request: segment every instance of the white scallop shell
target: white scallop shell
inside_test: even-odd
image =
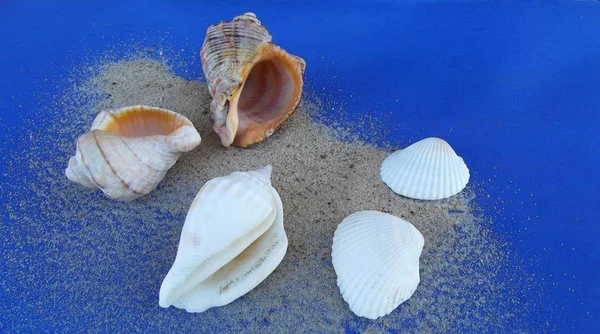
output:
[[[420,232],[411,224],[399,218],[389,214],[377,211],[366,210],[353,213],[344,219],[338,226],[334,235],[332,250],[332,261],[337,277],[337,283],[344,300],[348,303],[350,308],[356,315],[372,319],[376,319],[390,313],[402,303],[411,297],[420,282],[419,267],[419,258],[424,245],[424,239]]]
[[[190,208],[183,227],[175,262],[161,285],[159,303],[161,307],[173,306],[192,312],[202,312],[212,307],[225,305],[245,294],[265,279],[279,264],[286,253],[288,242],[283,225],[283,212],[281,200],[275,189],[270,184],[271,165],[259,170],[247,172],[237,172],[227,176],[213,179],[206,183],[197,195]]]
[[[402,150],[398,150],[390,155],[383,161],[380,171],[382,180],[396,193],[411,198],[426,200],[437,200],[453,196],[463,190],[469,181],[470,175],[469,170],[461,157],[457,155],[447,142],[442,139],[431,137],[417,142]]]

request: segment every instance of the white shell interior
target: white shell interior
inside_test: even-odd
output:
[[[192,312],[202,312],[211,307],[226,305],[248,292],[260,283],[278,266],[286,252],[288,242],[283,226],[283,211],[281,201],[276,191],[270,184],[271,166],[259,170],[248,172],[237,172],[225,177],[216,178],[207,182],[197,195],[188,213],[182,231],[179,246],[174,264],[163,281],[160,291],[159,304],[163,307],[173,306]]]
[[[396,193],[410,198],[426,200],[437,200],[453,196],[463,190],[469,181],[470,175],[469,170],[461,157],[457,155],[447,142],[442,139],[431,137],[417,142],[402,150],[398,150],[390,155],[383,161],[380,171],[382,180]]]
[[[332,261],[337,277],[337,283],[344,300],[348,303],[350,308],[356,315],[372,319],[376,319],[390,313],[402,303],[411,297],[420,282],[419,267],[419,258],[424,245],[424,239],[421,233],[411,224],[397,217],[383,212],[366,210],[355,212],[344,219],[338,226],[334,234],[332,250]]]

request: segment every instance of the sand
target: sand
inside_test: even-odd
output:
[[[22,314],[21,320],[7,326],[8,331],[38,328],[42,321],[47,328],[74,331],[215,332],[341,332],[345,331],[377,332],[398,330],[402,332],[505,331],[523,329],[529,306],[518,296],[525,285],[517,268],[508,268],[509,250],[490,227],[491,222],[475,207],[476,189],[470,186],[460,194],[446,200],[429,202],[408,199],[395,194],[379,179],[379,165],[390,152],[348,137],[353,125],[329,123],[324,104],[307,93],[298,110],[281,129],[266,141],[247,149],[223,148],[210,126],[208,111],[210,97],[205,85],[199,80],[189,81],[176,76],[163,64],[153,60],[142,59],[110,63],[80,72],[86,75],[62,96],[45,129],[30,133],[32,149],[21,156],[30,166],[23,176],[33,201],[22,199],[6,207],[8,216],[17,223],[16,232],[6,234],[3,241],[15,246],[1,254],[11,270],[7,277],[14,285],[8,293],[22,304],[10,305],[10,314]],[[199,314],[190,314],[175,308],[163,309],[158,306],[158,290],[174,259],[185,215],[196,193],[207,180],[236,171],[259,168],[268,164],[273,166],[272,182],[282,198],[289,246],[286,256],[276,270],[251,292],[230,304]],[[69,157],[74,154],[76,138],[87,130],[99,110],[144,103],[182,113],[193,122],[202,137],[201,146],[181,157],[154,192],[130,203],[117,202],[104,197],[100,191],[87,189],[66,179],[64,173]],[[356,211],[368,209],[380,210],[408,220],[424,234],[425,245],[421,258],[421,282],[415,294],[391,314],[375,321],[356,317],[341,298],[331,262],[331,244],[334,231],[344,217]]]

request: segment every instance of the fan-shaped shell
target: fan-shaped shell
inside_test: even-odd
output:
[[[185,117],[175,112],[164,109],[141,105],[100,112],[94,120],[90,130],[78,138],[76,153],[70,160],[65,173],[68,179],[89,188],[99,188],[110,198],[126,201],[130,201],[147,194],[156,188],[166,173],[176,162],[180,155],[193,149],[199,145],[201,138],[191,122]]]
[[[271,42],[273,38],[253,13],[246,13],[236,17],[231,21],[224,21],[209,27],[200,52],[203,69],[210,93],[213,98],[210,106],[213,128],[220,137],[222,145],[227,147],[231,145],[244,147],[263,140],[279,128],[294,111],[300,100],[303,87],[304,60],[287,52]]]
[[[420,281],[419,268],[419,259],[424,243],[424,239],[420,232],[411,224],[399,218],[383,212],[366,210],[354,213],[345,218],[338,226],[334,234],[332,250],[332,261],[337,277],[337,284],[344,299],[355,314],[359,316],[375,319],[388,314],[413,295]]]
[[[463,190],[469,181],[470,175],[469,170],[461,157],[457,155],[447,142],[442,139],[433,137],[424,139],[411,145],[405,149],[394,152],[383,161],[380,171],[382,180],[396,193],[411,198],[426,200],[437,200],[452,196]]]
[[[247,172],[237,172],[227,176],[210,180],[201,189],[192,203],[184,224],[175,261],[161,285],[159,303],[161,307],[174,306],[192,312],[202,312],[212,307],[225,305],[245,294],[265,279],[279,264],[286,253],[288,242],[283,226],[283,210],[280,198],[276,191],[270,184],[271,165],[259,170]]]

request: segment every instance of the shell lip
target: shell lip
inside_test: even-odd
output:
[[[175,259],[175,263],[163,281],[159,293],[159,305],[164,308],[171,306],[179,299],[187,293],[195,288],[196,285],[202,283],[208,279],[224,266],[242,253],[251,243],[255,241],[268,230],[277,218],[277,212],[274,212],[272,218],[259,224],[252,229],[247,231],[245,235],[250,235],[254,238],[250,240],[243,240],[243,238],[231,241],[227,246],[219,249],[210,249],[204,248],[203,251],[212,253],[194,268],[193,274],[188,275],[185,279],[175,286],[164,285],[172,274],[178,262],[180,254],[179,251]],[[199,277],[191,278],[195,275],[199,275]],[[190,210],[191,212],[194,204],[193,203]],[[183,288],[184,283],[188,286]]]
[[[262,141],[266,139],[282,126],[289,117],[295,112],[302,97],[304,82],[303,77],[306,65],[303,59],[288,52],[275,44],[268,42],[260,46],[255,57],[242,68],[240,76],[245,79],[237,86],[226,100],[227,118],[224,126],[214,127],[222,142],[223,146],[227,147],[231,145],[244,148]],[[284,72],[280,75],[291,90],[289,98],[282,101],[283,105],[279,107],[272,117],[264,122],[255,122],[248,118],[243,124],[250,123],[240,130],[240,109],[239,104],[250,75],[257,65],[267,61],[278,61]]]
[[[276,189],[270,186],[270,190],[276,207],[276,216],[272,224],[267,231],[264,232],[263,235],[269,233],[269,229],[276,229],[276,234],[278,238],[278,243],[272,252],[261,261],[261,270],[253,272],[248,279],[248,283],[244,285],[239,285],[225,293],[219,294],[217,298],[211,303],[206,303],[201,309],[186,307],[185,310],[191,313],[197,313],[202,312],[210,308],[215,307],[223,306],[231,303],[240,297],[246,294],[263,282],[271,273],[275,271],[278,266],[286,255],[289,242],[284,227],[284,215],[282,201]],[[263,236],[261,234],[254,242]],[[245,248],[242,252],[246,250]]]

